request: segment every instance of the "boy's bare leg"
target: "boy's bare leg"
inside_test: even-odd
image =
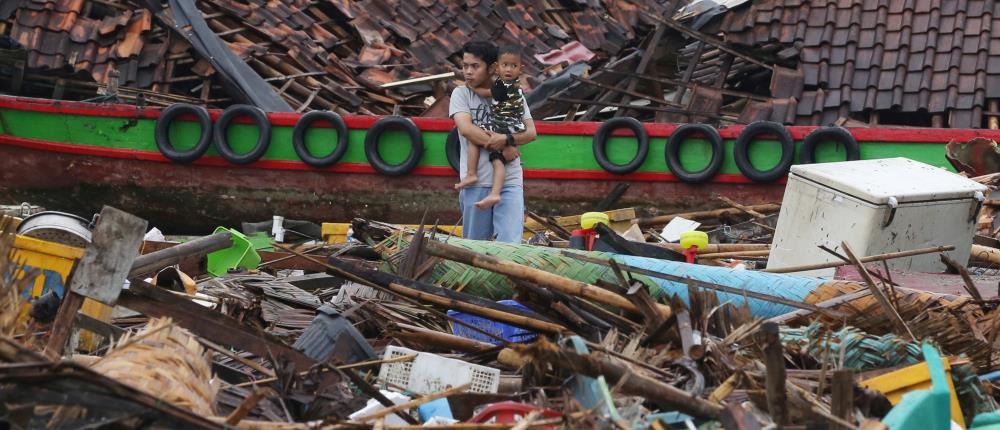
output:
[[[500,159],[496,159],[491,162],[493,169],[493,179],[490,193],[484,198],[478,202],[475,203],[474,206],[481,209],[487,209],[499,203],[501,199],[501,192],[505,178],[505,171],[504,160]]]
[[[477,170],[478,166],[478,161],[480,153],[479,148],[475,144],[469,143],[467,150],[467,173],[463,179],[453,187],[457,190],[476,184],[478,180]]]

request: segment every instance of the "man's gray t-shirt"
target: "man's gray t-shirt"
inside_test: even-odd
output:
[[[491,100],[481,96],[465,86],[461,86],[454,89],[451,95],[449,111],[449,117],[453,118],[456,113],[466,112],[470,114],[474,125],[484,128],[490,122],[491,108]],[[483,147],[479,147],[480,152],[477,170],[478,178],[477,187],[492,187],[493,169],[489,159],[489,151]],[[520,157],[506,164],[504,186],[523,186],[523,177]],[[459,133],[460,148],[459,173],[459,179],[466,177],[468,167],[467,150],[469,141]],[[530,110],[525,99],[523,120],[531,119]]]

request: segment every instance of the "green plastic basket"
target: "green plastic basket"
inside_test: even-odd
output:
[[[246,236],[237,230],[223,227],[217,227],[213,233],[228,232],[231,236],[234,244],[229,248],[213,252],[207,255],[207,271],[214,276],[223,276],[231,269],[237,268],[256,269],[261,262],[261,258],[254,248],[254,246]]]

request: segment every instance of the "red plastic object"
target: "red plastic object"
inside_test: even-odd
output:
[[[574,229],[571,233],[572,238],[576,238],[583,241],[583,248],[577,248],[592,251],[597,237],[597,233],[595,229]],[[573,241],[571,238],[571,244]]]
[[[686,262],[691,264],[695,263],[698,252],[698,246],[692,246],[687,249],[683,251],[683,254],[686,258]]]
[[[511,424],[515,423],[520,420],[534,410],[541,410],[543,418],[557,418],[562,417],[561,413],[553,410],[516,402],[506,401],[491,404],[484,409],[468,421],[471,423],[488,423]]]

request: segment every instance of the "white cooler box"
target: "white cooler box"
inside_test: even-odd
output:
[[[839,259],[817,247],[822,244],[843,254],[840,243],[846,240],[858,257],[937,246],[952,245],[956,248],[947,255],[964,265],[969,259],[976,215],[984,199],[985,186],[951,172],[905,158],[892,158],[792,166],[789,174],[767,268],[771,269],[835,261]],[[889,268],[923,272],[942,272],[945,267],[936,253],[889,260]],[[828,277],[834,275],[834,269],[822,269],[797,274]]]

